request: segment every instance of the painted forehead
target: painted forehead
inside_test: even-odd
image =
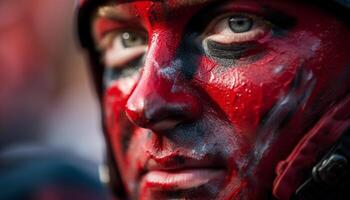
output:
[[[98,15],[103,17],[120,19],[127,18],[125,19],[134,17],[136,13],[143,12],[146,8],[149,12],[158,12],[162,11],[169,12],[176,12],[180,11],[185,8],[189,9],[193,9],[193,12],[207,5],[223,6],[246,5],[247,7],[252,6],[264,5],[268,6],[277,5],[282,5],[287,2],[300,2],[296,0],[286,0],[282,1],[272,0],[236,0],[232,1],[226,0],[152,0],[148,1],[142,0],[113,0],[101,5],[98,9]],[[152,11],[152,6],[152,5],[156,4],[161,5],[160,7],[153,7],[155,9]],[[137,6],[133,3],[138,3],[143,6]]]
[[[161,4],[162,9],[168,11],[175,11],[182,8],[189,7],[196,7],[196,6],[200,7],[207,4],[214,2],[225,2],[222,0],[152,0],[148,1],[142,0],[112,0],[102,5],[98,8],[98,16],[107,17],[111,18],[122,19],[126,17],[134,15],[136,10],[134,6],[130,3],[141,3],[144,5],[150,5],[153,3]]]
[[[168,6],[174,7],[178,7],[189,6],[194,5],[201,4],[209,2],[218,1],[223,1],[221,0],[113,0],[109,1],[109,2],[118,4],[123,3],[140,2],[140,1],[145,2],[158,2]]]

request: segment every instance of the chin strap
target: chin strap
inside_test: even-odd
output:
[[[328,199],[327,194],[331,195],[341,190],[347,192],[343,183],[343,179],[349,180],[348,176],[350,171],[349,167],[350,161],[350,95],[337,105],[336,105],[320,119],[320,120],[300,141],[288,157],[277,165],[276,171],[277,175],[274,182],[273,189],[273,194],[277,199],[284,200],[294,199],[301,200],[318,199],[316,200]],[[350,194],[350,187],[345,187],[347,188]],[[333,197],[329,199],[337,199]]]
[[[350,129],[348,129],[337,144],[328,152],[326,156],[313,167],[312,172],[307,180],[298,188],[294,194],[291,199],[294,200],[323,200],[345,200],[350,199]]]

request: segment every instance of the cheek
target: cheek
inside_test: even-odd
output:
[[[131,123],[128,119],[125,114],[125,107],[127,99],[134,86],[137,79],[137,75],[129,78],[122,79],[115,81],[106,89],[103,104],[104,114],[104,118],[107,130],[108,136],[114,151],[116,155],[120,155],[124,154],[127,149],[133,127]]]
[[[108,138],[111,143],[115,155],[118,155],[118,149],[122,149],[121,141],[120,136],[124,126],[125,126],[125,122],[122,122],[124,117],[123,116],[123,109],[122,109],[125,104],[125,100],[122,98],[122,94],[118,87],[113,86],[113,87],[108,88],[105,93],[104,102],[104,118],[106,125],[107,130]]]
[[[244,65],[224,67],[219,65],[214,61],[204,57],[200,63],[198,73],[195,79],[197,83],[226,116],[227,118],[234,127],[236,132],[241,134],[246,137],[254,137],[254,133],[260,124],[264,117],[271,109],[281,97],[287,93],[291,83],[300,64],[297,55],[289,55],[287,59],[281,59],[281,57],[275,54],[270,54],[265,56],[262,60],[252,63]]]
[[[109,132],[114,132],[119,127],[119,123],[118,122],[122,119],[120,119],[123,112],[123,108],[125,104],[125,98],[123,98],[123,94],[121,90],[116,86],[112,86],[107,89],[105,93],[104,102],[104,111],[106,123],[109,130]]]
[[[138,79],[139,75],[140,74],[134,74],[134,75],[126,78],[122,78],[114,81],[106,88],[103,103],[104,113],[107,125],[109,129],[113,129],[111,131],[119,126],[121,120],[124,121],[120,118],[124,115],[126,102]]]

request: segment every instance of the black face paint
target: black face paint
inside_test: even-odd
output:
[[[120,68],[115,68],[111,67],[111,68],[104,67],[103,77],[104,81],[104,86],[108,86],[109,85],[111,81],[116,80],[120,78],[127,77],[129,77],[136,73],[142,68],[144,61],[144,55],[141,55],[141,56],[131,61],[126,65]]]
[[[273,34],[274,36],[279,37],[283,36],[288,33],[287,32],[295,26],[296,26],[297,22],[296,18],[293,17],[286,14],[286,13],[270,8],[267,6],[263,6],[264,19],[272,23],[273,27],[272,25]]]
[[[121,139],[122,153],[125,154],[126,154],[127,150],[128,150],[132,134],[131,136],[130,132],[131,132],[133,128],[131,124],[129,124],[129,126],[122,130],[120,134],[121,134]]]
[[[245,55],[247,51],[247,50],[252,49],[256,47],[257,46],[251,43],[233,44],[220,44],[216,42],[210,40],[208,41],[207,42],[207,54],[212,57],[218,58],[229,59],[238,59]]]
[[[200,55],[203,55],[203,53],[196,42],[195,42],[197,38],[198,34],[185,34],[185,35],[178,49],[176,54],[176,58],[180,59],[182,62],[181,69],[180,69],[187,79],[192,79],[197,70],[198,66],[198,60]]]

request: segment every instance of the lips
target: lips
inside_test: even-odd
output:
[[[207,156],[199,159],[191,157],[176,155],[171,155],[163,157],[156,157],[152,156],[147,160],[145,165],[144,172],[141,178],[141,188],[151,191],[168,191],[187,190],[200,187],[209,184],[215,180],[224,179],[225,175],[225,169],[223,163],[212,159],[208,159]]]
[[[151,171],[146,174],[143,179],[144,184],[151,190],[184,190],[193,188],[198,187],[205,184],[214,179],[224,176],[224,170],[212,169],[186,169],[184,170],[168,172],[170,171]]]

